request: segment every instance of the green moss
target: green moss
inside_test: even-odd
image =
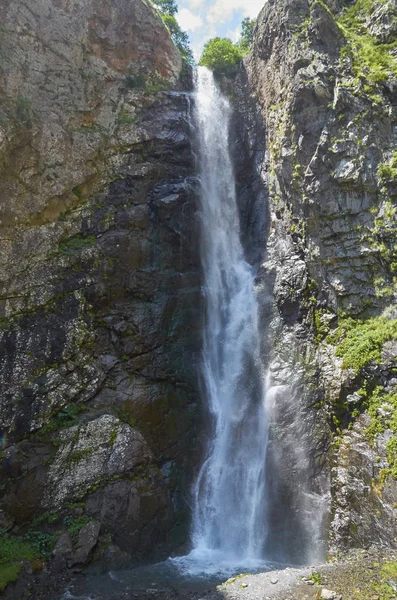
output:
[[[52,416],[47,424],[42,427],[38,435],[42,438],[51,433],[64,429],[71,427],[78,422],[78,417],[87,407],[83,404],[80,403],[76,404],[70,405],[63,408],[54,414]]]
[[[93,449],[91,448],[86,448],[88,449],[79,450],[75,450],[71,452],[67,458],[67,462],[70,463],[80,462],[82,460],[92,455],[93,453]]]
[[[0,560],[0,564],[5,564],[17,560],[32,560],[40,557],[40,553],[37,548],[34,548],[29,542],[24,539],[19,537],[9,536],[4,533],[0,535],[0,545],[1,549]]]
[[[330,332],[330,320],[335,316],[326,309],[314,309],[314,323],[316,334],[316,340],[319,342],[323,340]]]
[[[223,585],[230,585],[250,575],[249,573],[243,573],[245,574],[240,574],[234,577],[228,579]]]
[[[383,469],[380,474],[380,480],[382,485],[390,475],[397,480],[397,391],[385,393],[383,386],[377,386],[372,393],[367,396],[366,401],[367,409],[371,419],[371,423],[366,431],[366,435],[372,444],[377,436],[386,430],[391,430],[393,435],[389,440],[386,445],[387,458],[389,467],[388,469]]]
[[[154,93],[163,91],[167,91],[171,89],[171,84],[167,79],[161,78],[157,78],[153,83],[146,85],[146,91],[150,93]]]
[[[113,446],[117,437],[117,429],[116,431],[115,429],[111,431],[111,433],[109,441],[109,445],[112,446]]]
[[[118,123],[123,124],[132,124],[136,122],[137,118],[129,112],[124,109],[122,109],[119,114],[118,117]]]
[[[59,255],[70,255],[87,247],[92,246],[96,244],[96,236],[92,234],[86,236],[78,234],[78,235],[72,237],[59,243],[58,249]]]
[[[18,562],[13,563],[0,564],[0,592],[4,591],[9,583],[12,583],[18,580],[22,567],[22,563]]]
[[[380,163],[378,167],[377,173],[378,177],[382,182],[387,181],[389,181],[395,179],[397,175],[397,169],[386,163]]]
[[[119,408],[115,410],[114,411],[115,416],[121,421],[129,425],[133,428],[136,427],[137,422],[136,421],[128,407],[124,407],[126,408]]]
[[[28,561],[40,558],[40,551],[30,543],[23,538],[10,536],[3,532],[0,535],[0,591],[4,591],[8,584],[17,580],[22,568],[22,561]]]
[[[70,516],[65,517],[64,522],[68,532],[74,542],[76,542],[80,531],[83,527],[92,521],[92,518],[86,515],[76,516],[78,517]]]
[[[353,69],[357,84],[363,83],[365,92],[373,96],[374,101],[382,100],[374,94],[374,86],[383,83],[391,76],[397,76],[397,59],[393,52],[397,46],[397,42],[383,44],[368,34],[368,29],[366,23],[367,19],[380,5],[385,4],[386,0],[357,0],[354,4],[342,13],[337,22],[348,42],[342,50],[341,55],[342,60],[347,56],[352,59]]]
[[[327,341],[337,345],[336,356],[343,358],[342,368],[347,369],[352,369],[356,374],[370,362],[380,363],[382,348],[387,341],[397,339],[397,319],[390,319],[384,316],[380,316],[362,321],[360,321],[349,318],[341,321],[337,330],[328,336]]]

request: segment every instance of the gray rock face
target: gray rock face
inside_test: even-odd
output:
[[[79,531],[76,551],[71,562],[71,566],[75,564],[83,564],[89,561],[90,556],[98,541],[101,524],[97,522],[92,521],[85,526]]]
[[[1,2],[0,64],[0,223],[2,234],[0,257],[0,428],[7,441],[0,467],[0,506],[8,529],[47,514],[59,516],[55,529],[84,527],[91,518],[103,526],[101,536],[111,536],[137,559],[159,556],[185,541],[188,507],[182,491],[188,488],[195,454],[196,391],[195,354],[199,347],[200,284],[194,234],[195,190],[189,179],[193,169],[189,135],[189,103],[180,80],[182,60],[158,14],[142,0],[25,1]],[[72,551],[80,553],[79,564],[89,559],[92,548],[88,538]]]
[[[328,537],[327,511],[331,516],[330,548],[377,544],[395,545],[394,508],[396,497],[395,480],[382,481],[382,470],[389,466],[386,443],[380,435],[373,449],[366,431],[369,417],[364,414],[352,425],[358,413],[365,413],[366,406],[357,390],[365,383],[371,391],[377,384],[395,393],[391,363],[396,356],[393,344],[384,346],[382,363],[355,374],[336,355],[336,344],[325,338],[343,316],[365,319],[379,314],[396,299],[393,261],[396,236],[395,215],[395,173],[391,168],[396,140],[397,108],[392,70],[374,84],[370,66],[357,75],[362,63],[348,44],[348,33],[339,20],[344,3],[336,1],[268,0],[258,18],[252,50],[246,58],[237,79],[238,107],[247,131],[252,131],[252,121],[247,106],[255,97],[263,131],[252,138],[260,175],[269,192],[268,244],[261,272],[261,281],[274,281],[274,310],[269,309],[268,286],[263,289],[266,314],[274,315],[269,333],[273,340],[274,356],[270,356],[271,381],[275,395],[268,460],[277,468],[278,483],[273,491],[273,520],[277,540],[297,528],[302,519],[303,495],[319,498],[319,509],[308,509],[315,517],[320,509],[323,541]],[[377,45],[395,40],[395,4],[376,2],[349,27],[363,26]],[[310,528],[300,533],[300,540],[311,540]],[[262,156],[264,138],[267,152]]]

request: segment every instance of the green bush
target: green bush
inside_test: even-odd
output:
[[[205,44],[203,52],[198,65],[204,66],[213,71],[215,75],[219,76],[220,75],[231,76],[235,74],[237,66],[241,60],[243,56],[241,49],[228,38],[221,38],[217,37],[210,40]]]
[[[381,361],[381,354],[383,345],[388,341],[397,339],[397,319],[388,319],[387,317],[381,316],[362,321],[356,321],[350,318],[343,320],[336,331],[326,339],[331,343],[338,344],[336,351],[337,356],[343,358],[342,367],[352,369],[356,374],[371,361],[378,363]]]

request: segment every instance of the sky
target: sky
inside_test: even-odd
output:
[[[181,28],[189,34],[192,49],[197,61],[200,58],[205,42],[214,37],[228,37],[235,42],[239,39],[241,21],[246,17],[256,18],[266,0],[178,0],[179,11],[176,16]]]

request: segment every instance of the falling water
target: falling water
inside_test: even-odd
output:
[[[199,68],[197,74],[195,100],[195,123],[199,162],[201,209],[201,254],[206,305],[203,352],[203,376],[207,400],[213,427],[207,455],[199,473],[194,490],[193,535],[194,554],[202,558],[227,564],[249,564],[262,558],[266,533],[265,480],[264,472],[267,440],[267,422],[264,401],[264,388],[261,358],[257,300],[255,293],[255,270],[245,259],[240,237],[240,227],[232,163],[229,151],[229,127],[231,112],[228,100],[220,93],[210,72],[204,68]]]

